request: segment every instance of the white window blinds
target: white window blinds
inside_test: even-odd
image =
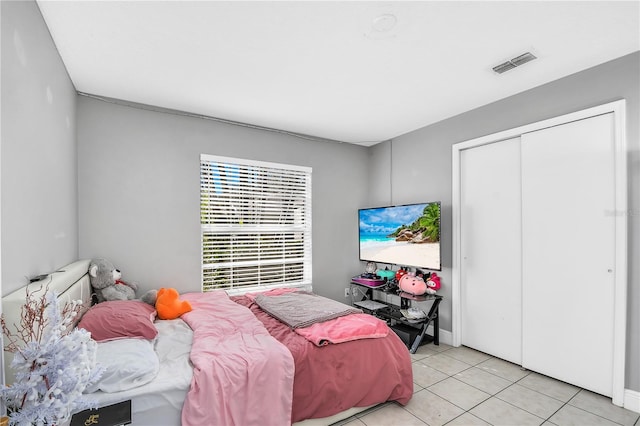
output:
[[[275,287],[311,285],[311,168],[219,157],[202,154],[200,170],[201,197],[202,277],[204,291],[220,289],[242,292]]]

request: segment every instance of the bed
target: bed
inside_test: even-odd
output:
[[[192,304],[194,310],[175,320],[154,320],[153,308],[141,302],[127,301],[126,305],[98,304],[85,313],[78,326],[89,330],[98,340],[98,362],[107,368],[101,382],[87,389],[100,407],[131,400],[133,425],[246,424],[279,424],[314,425],[330,424],[378,404],[391,400],[406,405],[413,393],[411,358],[403,342],[384,325],[371,323],[365,314],[351,313],[305,327],[287,325],[264,310],[266,304],[285,296],[282,292],[277,292],[230,297],[223,290],[205,293],[186,293],[180,296]],[[79,260],[50,275],[48,289],[58,293],[60,301],[76,300],[91,301],[91,289],[87,273],[89,260]],[[19,317],[25,294],[24,288],[3,297],[3,312],[7,323]],[[13,378],[9,366],[12,354],[4,352],[5,381],[10,384]]]

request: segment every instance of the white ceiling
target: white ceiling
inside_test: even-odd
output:
[[[76,89],[82,93],[118,99],[321,138],[365,145],[374,144],[624,55],[640,50],[639,1],[496,1],[314,1],[39,1],[39,6]],[[492,67],[530,50],[538,59],[500,75],[493,72]]]

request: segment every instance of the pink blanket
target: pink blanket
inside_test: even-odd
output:
[[[181,317],[194,330],[193,343],[190,357],[194,370],[191,386],[182,410],[182,425],[263,425],[267,423],[282,425],[291,423],[294,368],[293,358],[288,349],[272,337],[260,321],[246,308],[231,301],[223,290],[204,293],[188,293],[180,296],[191,303],[193,310]]]
[[[360,313],[340,317],[327,321],[314,324],[308,327],[300,328],[293,330],[317,346],[323,346],[331,343],[334,344],[360,339],[385,337],[389,332],[389,328],[385,322],[368,314]]]

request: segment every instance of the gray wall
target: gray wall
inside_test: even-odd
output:
[[[348,286],[349,278],[361,271],[357,256],[357,209],[366,202],[368,151],[366,147],[330,142],[312,142],[288,135],[243,127],[158,110],[154,111],[80,96],[78,102],[79,251],[82,258],[105,257],[111,259],[123,272],[123,279],[138,282],[143,290],[170,286],[182,291],[201,291],[199,207],[199,157],[201,153],[306,166],[312,167],[313,227],[313,289],[320,294],[339,300],[344,300],[344,288]]]
[[[392,199],[391,164],[392,159],[391,155],[392,141],[385,141],[369,147],[369,163],[372,167],[369,167],[369,185],[368,189],[369,199],[369,205],[362,207],[375,207],[393,205]]]
[[[2,1],[1,86],[1,177],[2,293],[4,295],[24,285],[26,277],[50,272],[78,258],[77,218],[76,123],[76,93],[35,2]]]
[[[389,185],[380,185],[378,193],[374,189],[369,197],[375,201],[391,199],[393,204],[402,204],[415,201],[440,199],[443,203],[442,228],[443,267],[442,276],[443,288],[440,292],[445,298],[441,306],[441,328],[451,331],[451,296],[452,228],[451,207],[452,163],[451,148],[453,144],[489,134],[624,98],[627,102],[627,141],[629,149],[628,167],[629,173],[629,209],[628,213],[629,247],[629,268],[626,388],[640,392],[640,264],[637,260],[640,256],[640,142],[639,138],[640,96],[640,54],[638,52],[451,118],[394,139],[391,143],[392,155],[377,155],[372,157],[374,162],[369,166],[380,170],[391,169],[391,195]],[[500,301],[498,297],[495,302],[498,309]],[[373,147],[382,151],[386,149]]]

